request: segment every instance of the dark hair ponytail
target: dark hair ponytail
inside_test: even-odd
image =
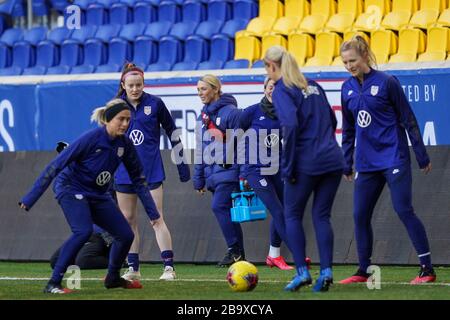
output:
[[[144,73],[144,72],[141,68],[137,67],[134,63],[130,62],[126,62],[123,67],[122,70],[118,91],[116,95],[116,98],[121,98],[122,95],[124,91],[122,84],[124,80],[124,76],[129,72],[135,71],[136,72],[142,74],[142,78]]]

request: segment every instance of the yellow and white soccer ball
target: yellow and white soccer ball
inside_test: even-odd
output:
[[[238,261],[231,265],[228,270],[227,275],[227,280],[230,287],[233,291],[240,292],[250,291],[254,289],[258,282],[258,271],[256,267],[252,263],[245,261]]]

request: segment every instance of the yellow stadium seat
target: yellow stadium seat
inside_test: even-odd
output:
[[[284,14],[284,6],[282,2],[278,0],[259,0],[259,17],[271,17],[277,19],[283,16]]]
[[[381,24],[382,19],[390,10],[390,0],[366,0],[364,4],[364,13],[358,16],[353,26],[353,30],[366,31],[373,31],[379,28]]]
[[[253,36],[243,36],[235,38],[235,53],[234,60],[243,59],[247,59],[252,63],[256,60],[260,58],[261,54],[261,43],[259,39]]]
[[[422,30],[418,29],[411,29],[408,28],[400,30],[399,36],[399,46],[398,53],[391,56],[389,63],[398,62],[415,62],[417,59],[417,55],[425,51],[426,38],[426,34]]]
[[[370,37],[365,33],[360,31],[352,30],[351,30],[346,32],[345,31],[343,41],[347,41],[352,39],[354,36],[359,35],[363,37],[370,46]]]
[[[336,4],[334,0],[311,0],[311,14],[305,17],[300,24],[300,26],[297,31],[310,33],[315,34],[323,29],[329,17],[336,12]]]
[[[398,47],[398,38],[396,34],[390,30],[386,30],[380,29],[372,32],[371,35],[371,49],[375,56],[377,64],[383,64],[388,63],[389,57],[393,54],[397,53]]]
[[[336,33],[330,32],[319,32],[316,36],[316,48],[314,56],[308,59],[305,66],[329,66],[332,62],[335,57],[339,55],[340,46],[342,42],[342,38]]]
[[[315,41],[313,36],[309,34],[303,33],[290,33],[288,39],[288,50],[295,58],[299,66],[304,66],[306,59],[312,57],[314,54]]]
[[[346,30],[350,28],[355,20],[356,17],[361,14],[362,10],[362,0],[338,0],[338,9],[337,13],[331,16],[325,26],[327,31],[333,31],[342,33]]]
[[[440,14],[440,15],[438,19],[437,24],[441,26],[445,26],[450,27],[450,8],[445,10]]]
[[[272,32],[279,33],[284,35],[288,35],[292,31],[298,28],[304,16],[309,15],[310,9],[310,3],[306,0],[285,0],[285,16],[278,19],[272,29]]]
[[[450,51],[450,43],[449,38],[450,34],[447,28],[441,27],[431,27],[427,33],[427,48],[424,54],[419,55],[418,62],[429,61],[444,61],[447,55],[447,51]]]
[[[332,66],[344,66],[344,64],[343,64],[341,56],[336,56],[338,57],[335,57],[331,65]]]
[[[393,0],[392,7],[392,11],[387,14],[384,18],[381,24],[382,27],[387,29],[398,30],[403,26],[408,24],[411,17],[418,9],[418,4],[417,0]]]
[[[283,47],[287,49],[287,41],[285,37],[279,34],[270,34],[263,36],[262,41],[262,46],[261,55],[260,59],[263,59],[267,50],[268,49],[273,46],[278,45]]]
[[[420,5],[420,10],[414,13],[409,23],[409,26],[421,28],[426,29],[430,25],[435,23],[439,17],[439,13],[443,11],[446,5],[445,0],[421,0]]]

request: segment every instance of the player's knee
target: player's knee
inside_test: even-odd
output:
[[[88,241],[93,231],[92,227],[88,228],[84,228],[75,232],[74,231],[74,235],[79,239],[79,241],[84,243]]]

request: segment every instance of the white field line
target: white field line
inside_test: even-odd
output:
[[[48,278],[28,277],[0,277],[0,281],[48,281]],[[223,279],[191,279],[183,278],[181,279],[176,279],[175,282],[227,282]],[[450,288],[450,283],[444,283],[437,282],[433,283],[428,283],[422,284],[419,286],[449,286]],[[410,285],[410,282],[381,282],[380,285]],[[286,283],[286,280],[259,280],[259,283]],[[103,281],[103,278],[81,278],[81,281]],[[156,282],[163,281],[156,278],[143,278],[139,281],[154,281]],[[337,281],[334,285],[341,285]],[[367,285],[364,283],[360,283],[357,285]]]

